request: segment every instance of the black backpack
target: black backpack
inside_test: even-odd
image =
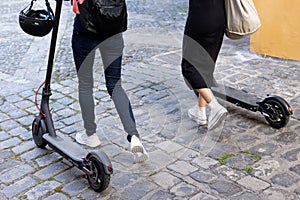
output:
[[[127,10],[125,0],[86,0],[81,4],[78,3],[78,7],[80,12],[80,22],[83,28],[100,36],[105,37],[109,37],[121,32],[125,31],[127,28]]]

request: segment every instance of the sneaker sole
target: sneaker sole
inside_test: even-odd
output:
[[[215,120],[214,121],[210,127],[208,127],[208,130],[212,130],[218,127],[226,117],[228,113],[227,111],[220,114],[218,113],[221,111],[221,113],[223,109],[219,111],[217,114],[218,115],[221,115]]]
[[[138,152],[139,153],[134,153],[134,162],[137,163],[141,163],[146,161],[149,157],[147,154]]]
[[[131,151],[133,153],[144,153],[144,150],[142,146],[136,146],[132,148]]]
[[[201,121],[195,116],[191,114],[190,113],[189,111],[188,114],[189,118],[195,121],[196,121],[196,123],[200,126],[208,125],[207,124],[207,120],[205,121]]]

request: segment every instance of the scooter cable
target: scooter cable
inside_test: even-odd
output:
[[[44,118],[46,118],[46,114],[43,112],[39,106],[37,99],[38,94],[40,89],[41,89],[44,84],[45,86],[46,81],[46,79],[38,88],[35,95],[35,104],[40,113],[42,114]]]

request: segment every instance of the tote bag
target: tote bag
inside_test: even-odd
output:
[[[231,39],[239,39],[251,34],[257,31],[261,25],[259,17],[257,11],[253,2],[253,0],[225,0],[225,5],[227,21],[226,34],[227,37]]]

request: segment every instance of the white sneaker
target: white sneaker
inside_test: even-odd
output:
[[[131,152],[133,153],[134,157],[134,162],[136,163],[140,163],[145,161],[149,158],[148,154],[145,149],[140,140],[137,136],[133,135],[131,139]]]
[[[195,106],[188,110],[188,114],[189,118],[195,121],[196,121],[197,124],[201,126],[207,125],[208,121],[207,123],[207,117],[202,115],[201,113],[200,115],[199,107],[200,106],[196,105]]]
[[[83,144],[88,146],[91,147],[96,147],[100,145],[101,143],[97,135],[96,134],[90,135],[92,136],[87,136],[87,134],[83,132],[79,132],[81,133],[76,133],[75,139],[79,144]]]
[[[210,114],[208,118],[208,130],[212,130],[218,127],[226,117],[228,113],[227,109],[226,109],[215,100],[214,100],[208,105],[210,108]]]

